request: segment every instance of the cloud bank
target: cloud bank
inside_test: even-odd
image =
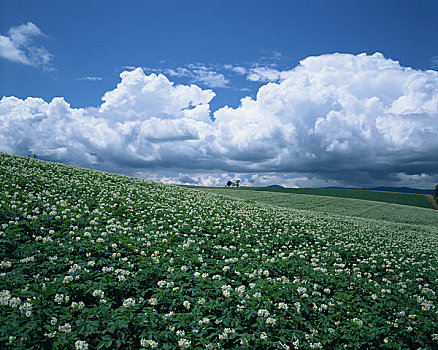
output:
[[[45,159],[131,174],[140,173],[179,172],[175,178],[189,180],[189,174],[199,173],[197,180],[215,182],[208,174],[263,174],[277,177],[278,182],[300,185],[299,181],[288,180],[288,175],[307,183],[346,184],[356,186],[382,184],[428,186],[438,181],[438,71],[417,71],[377,53],[373,55],[332,54],[305,58],[299,65],[283,74],[280,82],[263,85],[259,90],[255,99],[245,97],[238,108],[224,107],[212,113],[209,105],[216,93],[193,85],[175,85],[163,74],[145,74],[141,68],[121,73],[121,80],[115,89],[105,93],[99,108],[72,108],[61,96],[48,102],[38,98],[3,97],[0,101],[0,151],[23,155],[35,154]],[[217,181],[222,181],[222,175],[217,175]],[[246,175],[249,182],[253,175]]]
[[[33,45],[34,37],[44,37],[46,36],[33,22],[28,22],[9,29],[8,36],[0,35],[0,57],[1,57],[13,62],[30,66],[41,67],[46,70],[50,70],[54,68],[52,67],[53,55],[44,47],[38,47]]]

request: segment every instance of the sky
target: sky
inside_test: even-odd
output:
[[[36,154],[38,158],[169,183],[223,186],[229,180],[240,179],[243,186],[282,185],[288,187],[362,187],[385,186],[433,188],[438,180],[438,2],[433,0],[326,1],[322,0],[238,0],[208,1],[182,0],[54,1],[0,0],[0,152],[22,155]]]

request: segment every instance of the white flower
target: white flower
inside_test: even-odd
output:
[[[268,317],[266,320],[266,324],[276,325],[274,324],[276,324],[276,320],[274,318]]]
[[[289,306],[285,303],[281,302],[278,304],[278,309],[288,310]]]
[[[263,331],[260,335],[260,340],[266,340],[267,338],[267,334],[264,332]]]
[[[191,341],[186,339],[180,339],[178,342],[179,347],[182,348],[189,348],[191,344]]]
[[[2,261],[0,264],[0,268],[8,268],[12,266],[12,263],[9,261]]]
[[[263,317],[268,317],[270,314],[268,310],[264,309],[260,309],[260,311],[259,309],[257,315]]]
[[[54,299],[55,303],[60,304],[62,303],[64,299],[64,295],[62,294],[56,294]]]
[[[140,344],[142,347],[146,347],[154,349],[158,347],[158,343],[156,341],[149,339],[142,339],[140,340]]]
[[[293,342],[292,341],[292,345],[293,345],[295,349],[298,349],[299,345],[299,340],[298,339],[296,340]]]
[[[75,349],[78,350],[88,350],[88,344],[84,341],[79,340],[75,342]]]
[[[29,302],[27,301],[23,303],[19,308],[22,313],[25,313],[26,317],[30,317],[32,313],[32,304]]]
[[[68,283],[72,282],[74,278],[72,277],[74,276],[67,275],[69,276],[65,276],[63,280],[63,283],[67,284]]]
[[[173,316],[174,314],[173,310],[172,312],[171,310],[169,313],[164,315],[164,317],[168,318]]]
[[[166,286],[167,284],[167,282],[163,280],[161,281],[160,281],[157,283],[160,288],[162,288]]]
[[[21,301],[19,297],[14,297],[9,299],[9,306],[14,307],[14,308],[19,306],[21,302]]]
[[[150,298],[148,302],[150,303],[148,304],[155,306],[153,305],[157,305],[158,302],[156,298]]]
[[[354,323],[359,326],[362,326],[363,325],[363,321],[357,318],[355,318],[351,321]]]
[[[2,306],[8,305],[9,301],[9,300],[11,297],[10,292],[8,290],[4,290],[0,292],[0,305],[4,305]]]
[[[304,287],[299,287],[298,286],[297,291],[299,294],[303,294],[308,290]]]
[[[93,297],[97,297],[104,298],[104,292],[101,290],[96,290],[92,293]]]
[[[71,333],[71,325],[68,323],[63,324],[65,325],[60,325],[58,328],[59,332]]]
[[[245,291],[245,287],[246,286],[242,285],[240,286],[236,288],[235,289],[237,293],[238,291],[239,295],[242,295]]]
[[[210,319],[206,317],[202,318],[204,319],[198,321],[198,324],[201,325],[205,323],[206,324],[208,324],[210,321]]]
[[[186,301],[183,302],[183,305],[186,309],[190,309],[190,302],[186,300]]]
[[[81,300],[78,304],[77,302],[72,302],[71,306],[73,309],[77,309],[80,310],[84,308],[85,306],[85,305]]]
[[[125,300],[124,299],[123,306],[124,307],[129,307],[134,306],[136,302],[135,301],[133,298],[129,298]]]
[[[290,350],[290,347],[286,344],[285,344],[280,341],[279,342],[279,347],[285,350]]]

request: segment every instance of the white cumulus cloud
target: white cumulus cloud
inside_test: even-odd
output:
[[[52,67],[53,55],[44,47],[38,47],[33,45],[34,37],[44,37],[46,36],[33,22],[28,22],[9,29],[8,36],[0,35],[0,57],[2,57],[13,62],[31,66],[37,66],[48,70],[53,69]]]
[[[373,55],[332,54],[305,58],[295,68],[285,71],[277,83],[270,82],[260,88],[255,98],[245,97],[238,108],[224,107],[211,114],[210,102],[215,95],[213,91],[193,85],[175,85],[163,74],[145,74],[141,68],[121,73],[121,81],[114,89],[105,93],[99,108],[71,108],[63,98],[56,98],[49,102],[36,98],[3,97],[0,101],[0,151],[25,155],[34,153],[44,158],[128,173],[147,173],[168,182],[187,183],[219,184],[231,174],[242,174],[242,181],[261,183],[275,182],[292,186],[316,184],[364,186],[379,185],[408,185],[428,186],[438,181],[438,71],[421,71],[406,67],[378,53]],[[163,173],[170,171],[178,174],[172,177]],[[252,174],[266,174],[255,179]]]
[[[214,91],[208,90],[203,90],[195,85],[175,85],[171,82],[164,75],[152,73],[148,77],[140,67],[132,71],[120,73],[122,80],[114,90],[106,92],[102,98],[103,102],[99,109],[101,113],[105,112],[112,118],[147,118],[151,117],[170,118],[179,118],[189,115],[194,118],[208,120],[210,112],[208,104],[215,95]]]

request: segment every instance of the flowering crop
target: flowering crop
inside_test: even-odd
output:
[[[271,187],[240,187],[239,190],[244,190],[281,193],[314,195],[320,197],[332,197],[357,199],[397,204],[430,209],[430,205],[424,195],[405,193],[366,190],[344,189],[324,188],[326,189],[306,188],[293,188]]]
[[[149,182],[143,180],[4,154],[0,156],[0,348],[23,349],[231,349],[355,349],[394,348],[433,349],[438,347],[437,279],[438,275],[438,231],[432,227],[408,225],[387,226],[369,220],[341,218],[247,202],[201,191]]]
[[[221,194],[231,197],[273,205],[286,208],[315,211],[320,213],[372,219],[412,225],[425,225],[438,227],[438,212],[429,208],[422,208],[414,206],[405,205],[350,198],[344,198],[322,195],[311,195],[291,192],[250,190],[250,188],[228,189],[213,187],[198,187],[198,189],[212,193]],[[313,190],[318,193],[316,189],[280,189],[279,190]],[[406,196],[417,197],[420,195],[407,195]],[[342,193],[348,193],[349,189]],[[359,192],[367,192],[365,191],[356,191]]]

